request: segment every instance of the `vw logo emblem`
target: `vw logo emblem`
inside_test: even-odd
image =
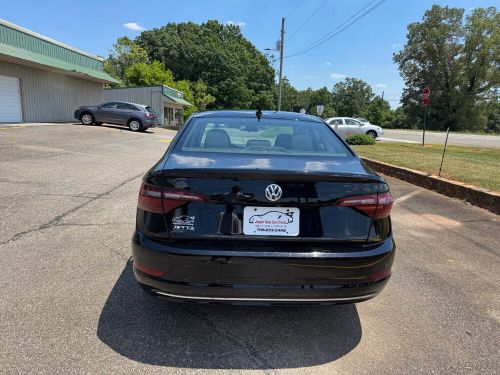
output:
[[[268,186],[267,186],[265,190],[265,195],[268,200],[272,201],[276,201],[280,199],[282,195],[282,190],[280,186],[276,184],[272,184]]]

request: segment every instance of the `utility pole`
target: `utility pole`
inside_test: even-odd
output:
[[[280,44],[280,64],[279,77],[278,98],[278,105],[277,110],[280,111],[281,109],[282,89],[282,79],[283,59],[284,39],[285,29],[284,31],[285,25],[285,19],[283,16],[282,21],[281,33]]]
[[[384,100],[384,92],[383,90],[381,97],[382,101]]]

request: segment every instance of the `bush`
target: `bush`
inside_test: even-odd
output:
[[[349,136],[346,138],[346,142],[351,145],[371,145],[375,144],[375,139],[374,139],[370,136],[366,134],[356,134],[354,135]]]

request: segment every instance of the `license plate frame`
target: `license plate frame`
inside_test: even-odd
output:
[[[258,236],[280,236],[295,237],[299,235],[300,227],[300,210],[295,207],[270,207],[248,206],[244,208],[243,215],[243,232],[245,235]]]

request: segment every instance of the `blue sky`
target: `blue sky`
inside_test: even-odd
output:
[[[142,27],[148,29],[162,26],[170,22],[192,21],[198,23],[215,18],[222,23],[232,22],[241,25],[242,33],[261,50],[274,47],[279,35],[282,16],[286,16],[285,55],[300,51],[339,25],[370,2],[370,0],[187,0],[176,1],[154,0],[146,1],[128,0],[44,1],[34,0],[4,1],[1,8],[0,17],[14,23],[91,53],[106,56],[114,41],[123,34],[133,38],[139,34]],[[500,1],[488,0],[454,0],[442,1],[420,0],[386,0],[382,5],[337,36],[307,53],[284,60],[284,73],[295,87],[301,89],[327,87],[332,90],[333,85],[346,76],[360,78],[368,82],[377,94],[384,92],[393,107],[397,107],[404,84],[392,59],[392,54],[405,44],[407,24],[421,19],[425,10],[430,8],[434,3],[464,8],[468,11],[475,7],[500,6]],[[311,16],[310,21],[302,25]]]

